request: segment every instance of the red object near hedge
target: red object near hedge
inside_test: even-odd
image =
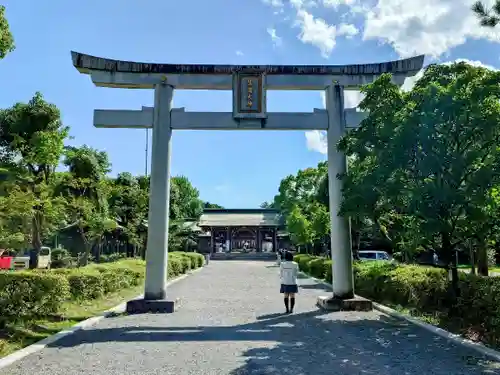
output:
[[[11,257],[0,257],[0,269],[11,269],[12,267],[13,257],[9,256]]]

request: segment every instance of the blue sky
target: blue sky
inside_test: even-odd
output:
[[[279,64],[339,64],[377,62],[424,53],[428,55],[427,62],[465,59],[497,68],[500,64],[499,31],[480,28],[470,11],[471,0],[420,0],[414,4],[401,0],[214,0],[210,1],[196,0],[173,1],[89,0],[84,2],[24,0],[3,1],[17,46],[16,50],[0,62],[0,107],[7,107],[19,101],[28,101],[37,90],[61,109],[64,123],[70,126],[74,145],[88,145],[109,152],[114,174],[124,171],[143,175],[145,167],[145,131],[126,129],[95,129],[92,125],[93,109],[139,109],[144,105],[152,105],[153,91],[125,90],[96,88],[87,76],[81,75],[71,65],[70,50],[104,57],[140,61],[174,63]],[[278,132],[180,131],[173,134],[172,173],[186,175],[199,190],[203,199],[231,208],[252,208],[275,196],[281,178],[325,159],[325,147],[320,132]],[[176,91],[173,106],[202,111],[231,111],[231,92],[208,92]],[[309,111],[323,106],[320,92],[269,92],[268,111]],[[345,101],[353,107],[360,99],[355,91]]]

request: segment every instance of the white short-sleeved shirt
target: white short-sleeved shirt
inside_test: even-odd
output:
[[[298,264],[296,262],[288,261],[283,261],[280,266],[280,272],[281,284],[288,285],[297,285],[298,268]]]

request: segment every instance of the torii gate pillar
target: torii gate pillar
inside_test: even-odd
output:
[[[350,221],[348,217],[338,215],[342,200],[342,187],[341,182],[338,177],[346,172],[347,164],[346,156],[337,149],[337,144],[344,134],[345,130],[344,105],[344,91],[342,86],[334,84],[328,87],[326,91],[326,105],[328,116],[329,127],[327,134],[328,176],[329,204],[330,210],[331,232],[331,249],[333,284],[333,297],[339,299],[349,299],[354,297],[354,283],[352,265],[352,248],[350,228]]]
[[[168,254],[169,214],[170,192],[170,171],[171,149],[171,138],[172,134],[170,113],[173,93],[173,87],[166,84],[160,84],[155,86],[152,144],[152,153],[150,183],[150,197],[148,221],[148,238],[146,254],[146,266],[148,271],[146,274],[144,300],[164,300],[166,296],[166,289]]]

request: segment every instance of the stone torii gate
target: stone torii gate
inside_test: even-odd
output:
[[[349,309],[360,307],[355,297],[352,267],[352,256],[349,218],[338,216],[341,199],[341,181],[336,177],[346,171],[346,157],[335,147],[346,130],[357,126],[366,115],[355,109],[344,109],[344,89],[356,89],[365,84],[372,82],[382,73],[391,73],[395,84],[402,85],[407,77],[414,76],[423,66],[424,56],[382,63],[335,66],[305,66],[275,65],[257,66],[173,64],[144,63],[113,60],[72,52],[73,65],[80,73],[89,74],[95,85],[101,87],[140,89],[154,89],[154,107],[144,107],[140,110],[94,110],[94,126],[109,128],[153,128],[150,185],[149,223],[146,259],[146,277],[144,298],[127,302],[127,312],[174,312],[176,301],[168,300],[166,286],[168,255],[171,135],[173,130],[183,129],[216,130],[327,130],[330,219],[331,217],[331,256],[333,260],[333,296],[320,298],[319,303],[325,307]],[[326,90],[326,109],[316,109],[307,113],[267,113],[266,108],[266,90]],[[174,89],[233,90],[233,112],[188,112],[183,108],[171,108]]]

